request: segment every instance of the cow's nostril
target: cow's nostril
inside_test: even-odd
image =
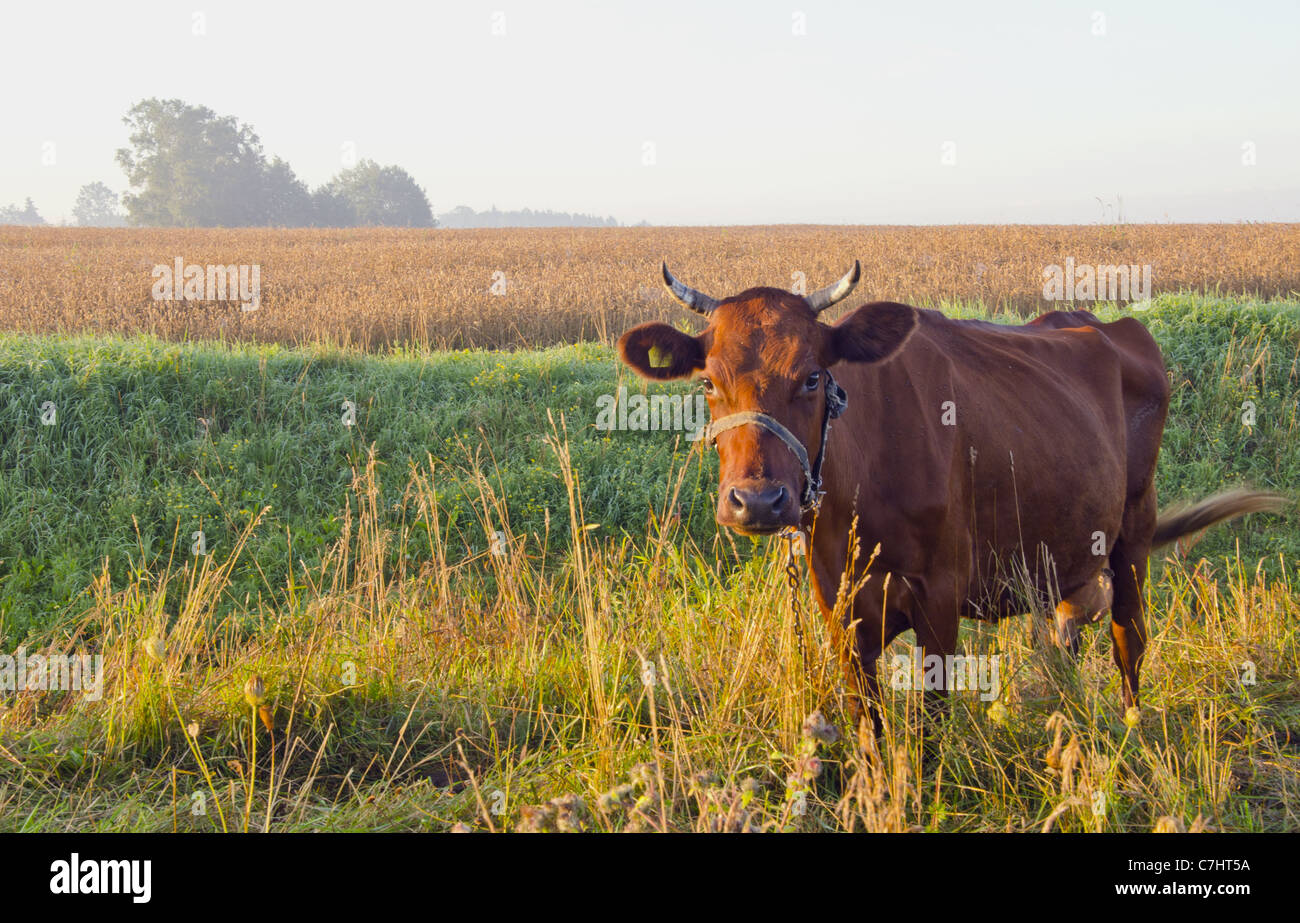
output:
[[[787,507],[790,495],[786,487],[778,485],[758,490],[736,487],[729,489],[726,496],[731,513],[743,520],[765,521],[782,514]]]

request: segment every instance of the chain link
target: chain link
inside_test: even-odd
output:
[[[802,612],[799,599],[799,591],[801,580],[800,572],[796,561],[795,542],[802,540],[803,534],[799,529],[789,528],[779,534],[787,543],[787,559],[785,571],[790,593],[790,607],[793,615],[795,632],[801,661],[807,675],[809,668],[802,624]]]

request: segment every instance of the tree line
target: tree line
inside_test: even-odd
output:
[[[125,173],[129,188],[121,197],[122,213],[115,195],[104,183],[91,183],[81,188],[73,211],[79,225],[100,226],[234,227],[239,226],[333,227],[370,226],[431,227],[437,225],[426,193],[404,169],[364,159],[346,166],[328,182],[312,190],[297,177],[290,165],[279,156],[268,158],[254,129],[230,116],[219,116],[207,107],[190,105],[180,100],[150,98],[135,104],[123,120],[130,129],[128,146],[116,151],[116,160]],[[0,206],[0,224],[42,225],[46,223],[29,197],[23,206]]]
[[[330,181],[311,190],[280,156],[268,157],[254,129],[231,116],[218,116],[213,110],[174,99],[151,98],[135,103],[123,120],[130,130],[128,145],[116,151],[116,161],[124,171],[129,188],[120,197],[101,181],[82,186],[72,212],[79,226],[204,227],[263,226],[292,227],[394,226],[399,227],[618,227],[614,217],[526,209],[477,211],[463,204],[436,218],[425,192],[404,169],[364,160],[346,164]],[[0,206],[0,225],[47,225],[30,196],[23,205]]]
[[[449,228],[536,227],[617,227],[619,222],[611,216],[604,217],[582,214],[529,209],[502,211],[493,206],[489,210],[477,211],[467,206],[462,205],[438,216],[438,225]]]

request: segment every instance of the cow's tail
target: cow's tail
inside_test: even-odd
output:
[[[1167,510],[1158,518],[1152,544],[1153,548],[1172,542],[1185,535],[1200,531],[1220,522],[1250,513],[1279,511],[1292,503],[1288,498],[1278,494],[1239,489],[1219,493],[1192,505]]]

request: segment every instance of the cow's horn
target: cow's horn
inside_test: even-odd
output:
[[[835,304],[849,295],[859,282],[861,273],[859,260],[855,260],[851,269],[836,282],[829,286],[818,290],[807,296],[807,301],[815,312],[820,312]]]
[[[669,270],[665,261],[662,265],[662,271],[664,283],[675,299],[690,310],[705,316],[710,315],[717,307],[719,303],[716,299],[687,286],[678,280]]]

